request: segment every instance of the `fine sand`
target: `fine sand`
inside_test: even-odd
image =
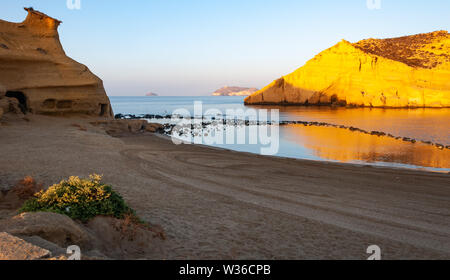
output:
[[[148,257],[163,259],[367,259],[367,246],[375,244],[381,247],[383,259],[450,259],[450,174],[310,161],[261,156],[192,145],[176,145],[162,136],[146,133],[113,137],[106,134],[101,128],[90,125],[88,118],[61,118],[38,116],[29,116],[30,121],[7,119],[0,126],[0,189],[6,189],[28,174],[48,186],[72,175],[86,176],[92,173],[104,174],[104,182],[111,184],[137,212],[145,220],[163,227],[167,236],[164,252]],[[12,213],[0,213],[0,218]]]

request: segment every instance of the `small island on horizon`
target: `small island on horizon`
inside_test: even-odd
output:
[[[256,88],[239,87],[235,86],[225,86],[215,91],[212,95],[213,96],[249,96],[254,93],[258,91],[258,89]]]
[[[145,96],[149,97],[153,97],[160,96],[156,93],[150,92],[145,95]]]

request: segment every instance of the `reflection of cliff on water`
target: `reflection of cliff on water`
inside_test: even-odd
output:
[[[446,145],[450,145],[450,108],[435,109],[431,108],[407,109],[358,108],[336,108],[312,106],[247,106],[247,108],[264,109],[280,109],[280,120],[291,120],[314,121],[357,127],[369,131],[380,131],[398,136],[414,138],[418,140],[423,140]]]
[[[358,161],[371,162],[390,162],[436,168],[450,168],[450,150],[446,149],[440,150],[433,146],[427,145],[420,143],[410,143],[383,136],[379,137],[358,132],[354,132],[344,129],[329,127],[294,125],[286,127],[285,134],[286,140],[295,142],[311,150],[314,155],[324,159],[335,160],[342,162],[354,162]]]

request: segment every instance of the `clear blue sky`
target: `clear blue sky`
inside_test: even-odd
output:
[[[207,95],[216,89],[225,85],[263,87],[273,80],[298,68],[317,53],[333,45],[344,38],[352,42],[371,37],[376,38],[392,37],[433,31],[450,29],[450,0],[381,0],[381,10],[368,10],[365,0],[171,0],[81,0],[81,10],[69,10],[65,0],[0,0],[0,19],[17,22],[21,21],[27,16],[22,7],[31,6],[63,21],[59,30],[62,43],[68,55],[89,67],[92,71],[103,79],[109,95],[142,95],[150,91],[165,95]]]

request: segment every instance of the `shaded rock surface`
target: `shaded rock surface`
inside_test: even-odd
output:
[[[344,40],[332,47],[322,52],[293,73],[282,77],[261,90],[251,95],[245,100],[245,104],[268,104],[327,105],[381,107],[450,107],[450,35],[446,30],[429,33],[390,39],[368,39],[353,44]]]
[[[22,239],[34,245],[49,251],[50,252],[50,256],[48,257],[62,257],[62,256],[66,257],[67,253],[67,249],[59,246],[56,244],[50,241],[46,240],[39,236],[22,236]]]
[[[90,237],[88,233],[80,227],[80,225],[73,221],[73,220],[66,216],[53,213],[43,212],[39,212],[37,213],[24,213],[16,216],[11,219],[4,220],[0,224],[0,231],[4,231],[17,236],[39,236],[44,239],[58,245],[58,246],[65,247],[75,244],[81,246],[88,245]]]
[[[112,110],[102,82],[99,78],[89,71],[87,67],[66,56],[60,41],[57,29],[62,22],[30,8],[26,8],[28,15],[22,23],[14,23],[0,20],[0,107],[5,113],[19,111],[23,113],[76,113],[87,114],[112,118]],[[17,104],[12,104],[10,99],[16,100]]]

